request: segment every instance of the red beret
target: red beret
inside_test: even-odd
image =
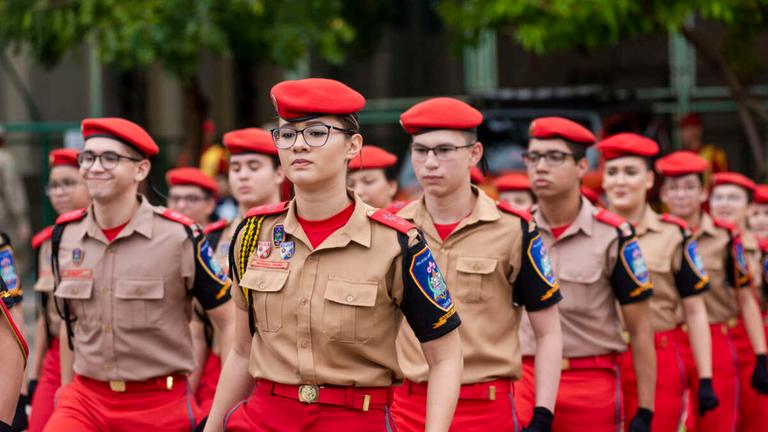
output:
[[[218,188],[215,180],[201,171],[200,169],[192,167],[182,167],[169,170],[166,174],[166,180],[169,186],[188,185],[197,186],[209,192],[215,196],[218,192]]]
[[[277,155],[278,151],[274,144],[271,133],[263,129],[257,128],[246,128],[232,131],[225,133],[223,137],[223,143],[231,154],[256,153],[260,153],[268,155]]]
[[[106,137],[118,140],[134,148],[146,157],[150,157],[159,154],[159,148],[150,135],[140,126],[130,121],[120,118],[90,118],[82,121],[81,128],[84,139],[86,140],[92,137]]]
[[[359,155],[350,161],[348,168],[349,170],[372,169],[384,169],[393,166],[397,163],[397,158],[394,154],[390,153],[379,147],[370,145],[363,146]]]
[[[309,79],[283,81],[273,86],[270,93],[273,104],[279,117],[291,121],[299,121],[314,117],[326,115],[343,115],[355,113],[361,110],[365,104],[365,98],[359,93],[339,81],[321,78],[307,78]]]
[[[760,204],[768,204],[768,185],[761,184],[756,186],[753,197],[754,202]]]
[[[495,187],[499,192],[512,191],[528,191],[531,189],[529,180],[526,174],[520,173],[510,173],[498,177],[494,182]]]
[[[676,177],[691,174],[698,174],[703,173],[709,168],[709,163],[697,154],[689,151],[676,151],[665,156],[657,160],[655,164],[656,171],[661,175],[669,177]]]
[[[470,175],[470,179],[472,184],[478,185],[484,182],[485,181],[485,177],[481,170],[476,166],[471,167]]]
[[[750,192],[754,192],[756,188],[756,184],[750,179],[743,175],[739,173],[733,172],[722,172],[713,174],[714,186],[721,185],[730,184],[742,187],[743,188]]]
[[[578,143],[586,146],[590,146],[594,143],[596,139],[593,133],[583,126],[571,120],[560,117],[543,117],[532,120],[530,127],[529,134],[531,138],[544,139],[550,139],[559,138]]]
[[[439,97],[420,102],[410,108],[400,115],[400,123],[407,133],[414,135],[429,130],[441,129],[470,130],[478,127],[483,122],[483,115],[476,109],[464,102],[457,99],[446,97]]]
[[[695,113],[689,113],[680,119],[679,124],[680,127],[693,126],[701,126],[703,122],[699,114]]]
[[[77,149],[62,148],[60,149],[55,149],[49,152],[49,167],[62,166],[68,166],[79,167],[77,159],[79,152]]]
[[[657,143],[650,139],[634,133],[619,133],[608,138],[598,143],[596,147],[603,155],[606,160],[609,160],[626,156],[633,156],[648,157],[653,156],[659,153],[659,147]]]

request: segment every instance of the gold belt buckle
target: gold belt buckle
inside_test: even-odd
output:
[[[736,318],[731,318],[729,319],[728,319],[726,324],[729,329],[735,328],[738,322]]]
[[[166,379],[166,390],[172,390],[174,385],[174,380],[173,376],[167,376]]]
[[[300,385],[298,391],[299,402],[311,404],[318,402],[319,392],[319,387],[316,385]]]
[[[125,381],[109,381],[109,385],[111,390],[114,392],[125,392],[126,390],[126,385]]]
[[[570,363],[568,358],[563,358],[561,364],[561,371],[566,371],[570,369]]]

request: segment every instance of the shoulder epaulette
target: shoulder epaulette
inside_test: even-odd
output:
[[[527,222],[531,222],[533,216],[529,212],[516,209],[508,203],[504,201],[497,201],[497,207],[506,213],[512,214],[517,216],[523,219]]]
[[[724,229],[728,231],[732,234],[738,234],[738,229],[736,225],[730,222],[721,219],[717,219],[713,218],[714,225],[719,228]]]
[[[768,253],[768,239],[762,239],[758,241],[758,242],[760,250],[764,253]]]
[[[165,209],[159,213],[162,216],[167,219],[172,221],[177,222],[190,227],[195,225],[194,221],[186,216],[176,211],[169,209]]]
[[[52,225],[45,228],[36,234],[32,237],[31,242],[33,249],[38,249],[47,240],[51,239],[53,231],[54,226]]]
[[[383,209],[379,209],[368,215],[373,220],[396,230],[402,233],[407,233],[411,230],[417,227],[403,218]]]
[[[219,231],[224,229],[229,225],[229,221],[225,219],[221,219],[219,220],[211,223],[207,225],[203,228],[203,233],[205,234],[209,234],[212,232]]]
[[[60,215],[56,220],[56,224],[65,224],[83,219],[87,212],[87,208],[81,208],[83,209],[74,210]]]
[[[599,221],[617,228],[622,228],[625,223],[626,223],[625,219],[605,209],[600,209],[595,212],[595,218]]]
[[[660,219],[660,220],[667,223],[676,225],[683,229],[688,229],[688,224],[682,219],[676,216],[667,213],[663,213]]]
[[[284,202],[274,203],[268,204],[252,208],[247,212],[246,217],[263,216],[267,216],[281,213],[286,210],[288,205],[288,201],[282,201]]]

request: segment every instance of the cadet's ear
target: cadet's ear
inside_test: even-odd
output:
[[[476,141],[471,148],[471,157],[472,167],[478,164],[482,157],[484,152],[484,147],[482,143],[478,141]]]
[[[357,133],[351,136],[349,140],[346,141],[346,160],[349,161],[358,156],[360,152],[363,145],[363,138],[361,134]]]
[[[135,180],[138,184],[147,178],[151,169],[151,162],[147,159],[143,159],[135,164],[136,168],[135,175]]]
[[[649,190],[653,188],[655,180],[655,175],[653,171],[651,170],[647,170],[646,175],[646,190]]]

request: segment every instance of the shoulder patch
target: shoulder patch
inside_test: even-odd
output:
[[[684,229],[688,229],[688,224],[682,219],[676,216],[672,215],[668,213],[664,213],[661,217],[661,221],[671,224],[677,225],[678,226]]]
[[[518,210],[512,207],[509,203],[502,201],[497,201],[496,203],[498,208],[504,212],[515,215],[523,219],[527,222],[531,222],[533,218],[531,213],[524,211]]]
[[[45,228],[36,234],[32,237],[31,242],[33,249],[38,249],[47,240],[51,239],[53,231],[54,226],[52,225]]]
[[[170,209],[166,209],[160,214],[165,218],[182,224],[188,226],[192,226],[195,224],[193,220],[176,211]]]
[[[630,276],[638,286],[645,286],[649,284],[649,274],[639,246],[636,240],[632,238],[632,240],[624,244],[620,252],[621,261]]]
[[[87,211],[86,207],[81,209],[75,210],[61,214],[56,220],[56,224],[65,224],[79,220],[85,217]]]
[[[621,228],[625,223],[625,219],[605,209],[599,209],[595,214],[595,218],[599,221],[617,228]]]
[[[203,232],[204,234],[208,234],[215,231],[219,231],[224,229],[228,226],[230,222],[225,219],[222,219],[211,223],[207,225],[203,228]]]
[[[247,212],[246,217],[261,216],[266,216],[281,213],[286,210],[288,205],[288,201],[282,201],[284,202],[274,203],[268,204],[252,208]]]
[[[407,233],[411,230],[417,228],[411,223],[403,218],[383,209],[378,209],[373,213],[368,215],[371,219],[396,230],[402,233]]]

